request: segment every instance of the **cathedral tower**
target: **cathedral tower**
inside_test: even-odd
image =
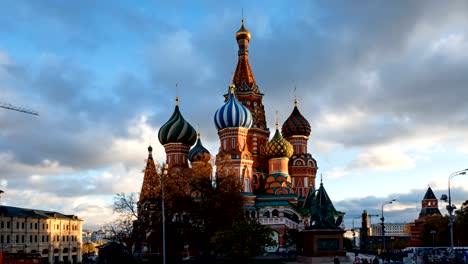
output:
[[[152,154],[152,148],[150,145],[148,148],[148,157],[146,161],[146,166],[144,171],[144,175],[143,182],[138,203],[138,211],[139,219],[144,222],[150,221],[150,212],[154,212],[156,209],[156,199],[159,195],[160,185],[160,180],[156,170],[155,162],[154,162]]]
[[[294,103],[294,108],[291,114],[284,123],[282,127],[282,131],[283,137],[293,145],[294,153],[289,162],[290,173],[292,180],[292,185],[295,192],[301,200],[307,197],[310,188],[315,191],[315,180],[317,169],[317,165],[316,161],[311,154],[307,152],[307,145],[311,129],[309,122],[305,119],[299,111],[297,106],[298,102],[295,98]]]
[[[234,73],[232,82],[235,87],[235,93],[237,98],[243,105],[249,109],[252,115],[253,121],[252,125],[247,135],[247,146],[252,156],[254,172],[254,181],[253,185],[255,189],[260,188],[262,182],[267,172],[267,161],[263,156],[261,150],[268,141],[270,132],[266,122],[265,113],[263,102],[263,95],[260,91],[256,83],[249,61],[249,53],[248,46],[251,38],[251,34],[245,27],[243,19],[241,29],[236,34],[236,38],[239,49],[238,52],[238,62]],[[228,93],[224,96],[228,101]]]
[[[214,116],[215,125],[217,129],[221,145],[216,160],[216,164],[217,170],[221,170],[224,175],[236,175],[242,184],[245,192],[252,193],[252,166],[253,162],[252,157],[247,145],[247,135],[253,121],[251,112],[236,99],[234,85],[231,85],[228,100],[222,107],[217,110]]]
[[[276,131],[274,137],[265,145],[264,152],[267,159],[268,157],[268,169],[269,173],[265,183],[264,189],[266,194],[277,195],[286,195],[295,194],[291,186],[291,179],[288,172],[288,165],[289,159],[293,154],[293,146],[286,140],[282,137],[279,131],[277,121],[276,126]]]
[[[180,112],[178,103],[178,99],[176,96],[176,103],[174,111],[172,115],[169,119],[160,129],[158,134],[158,138],[161,144],[164,146],[166,154],[166,163],[171,167],[175,166],[178,167],[188,167],[188,163],[187,156],[190,148],[195,142],[197,138],[195,129],[185,120]]]

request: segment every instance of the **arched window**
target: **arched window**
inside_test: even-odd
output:
[[[264,218],[270,218],[270,212],[268,211],[266,211],[263,215]]]
[[[279,211],[275,209],[275,210],[272,211],[272,217],[278,217],[279,215]]]

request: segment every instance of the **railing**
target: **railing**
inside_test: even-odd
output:
[[[266,225],[277,224],[283,224],[290,228],[295,229],[299,228],[298,227],[298,224],[295,222],[287,218],[283,217],[274,217],[272,218],[259,218],[259,222],[262,224]]]

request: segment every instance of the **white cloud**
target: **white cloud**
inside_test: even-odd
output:
[[[448,58],[452,61],[457,61],[462,60],[467,58],[468,54],[468,40],[464,34],[460,33],[451,33],[433,42],[430,48],[430,53],[436,55],[443,56]]]

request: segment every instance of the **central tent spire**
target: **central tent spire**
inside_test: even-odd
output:
[[[238,57],[239,55],[237,66],[233,78],[233,82],[239,92],[249,92],[260,93],[260,92],[256,83],[249,63],[248,56],[248,45],[251,38],[251,33],[245,27],[244,23],[244,19],[242,19],[242,24],[240,29],[236,33],[236,38],[239,48],[238,53]]]

